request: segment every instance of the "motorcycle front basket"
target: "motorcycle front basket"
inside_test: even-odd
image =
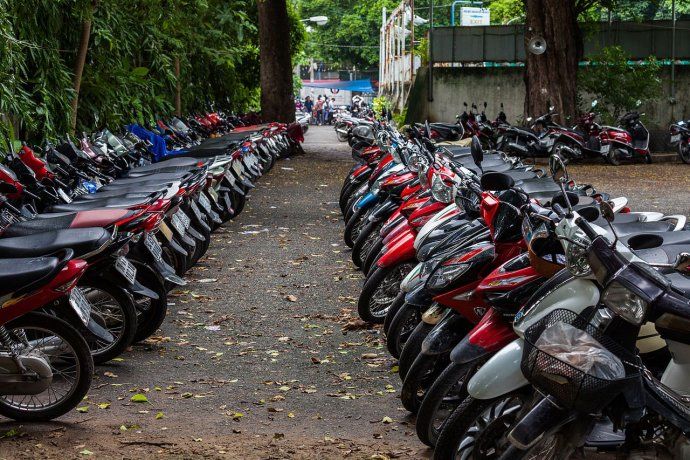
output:
[[[638,356],[622,347],[603,333],[589,324],[587,319],[571,311],[560,309],[552,312],[525,332],[525,345],[521,364],[522,372],[535,388],[544,394],[551,395],[566,409],[572,409],[585,413],[598,412],[620,394],[632,391],[641,391],[641,364]],[[594,376],[540,349],[535,345],[545,330],[560,322],[570,325],[587,333],[603,347],[620,359],[625,370],[625,376],[617,379],[607,379]]]

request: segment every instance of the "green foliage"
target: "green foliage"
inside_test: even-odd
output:
[[[60,135],[69,129],[70,105],[73,95],[73,72],[83,19],[92,19],[90,42],[80,90],[77,130],[88,130],[107,124],[115,127],[134,120],[148,122],[157,116],[172,113],[176,85],[175,60],[179,59],[183,110],[190,112],[204,110],[213,102],[226,109],[240,111],[257,109],[259,104],[259,59],[256,0],[134,0],[124,3],[120,0],[0,0],[0,115],[3,125],[15,126],[17,137],[39,139]],[[291,43],[294,54],[303,50],[304,30],[295,7],[290,5],[292,23]]]
[[[604,48],[593,58],[590,66],[580,72],[579,79],[579,88],[596,99],[598,103],[595,109],[605,121],[610,122],[614,121],[621,115],[629,110],[633,110],[640,104],[658,97],[661,93],[661,81],[659,77],[660,65],[654,57],[650,57],[643,65],[633,65],[628,61],[628,57],[622,48],[615,46]]]
[[[389,112],[391,109],[392,105],[390,101],[386,96],[380,96],[373,99],[372,104],[372,108],[376,117],[380,117],[384,111]]]
[[[525,15],[525,8],[523,0],[495,0],[490,2],[489,6],[491,17],[491,22],[494,24],[505,24],[517,18],[520,19],[518,23],[523,22]]]

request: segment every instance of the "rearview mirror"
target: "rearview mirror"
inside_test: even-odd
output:
[[[470,149],[472,157],[474,161],[475,165],[481,169],[481,163],[483,162],[484,154],[482,146],[479,139],[475,134],[472,138]]]
[[[569,178],[565,164],[563,160],[560,156],[556,155],[552,155],[549,160],[550,174],[551,172],[552,177],[555,182],[567,182]]]
[[[607,221],[610,223],[614,221],[615,219],[615,214],[611,204],[606,201],[602,201],[599,205],[600,211],[601,216]]]

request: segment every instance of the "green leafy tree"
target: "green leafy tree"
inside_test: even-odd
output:
[[[625,112],[636,109],[639,105],[660,96],[661,92],[661,81],[659,77],[660,65],[654,57],[650,57],[643,65],[634,65],[629,62],[629,57],[622,48],[616,46],[604,48],[596,55],[591,58],[591,65],[580,73],[580,90],[594,97],[598,103],[594,109],[608,122],[614,122]]]

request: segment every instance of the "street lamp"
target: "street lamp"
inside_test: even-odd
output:
[[[327,16],[314,16],[309,18],[301,20],[301,22],[309,22],[313,23],[318,26],[324,26],[328,23],[329,19]],[[313,58],[310,58],[310,81],[313,82],[314,80],[314,62]],[[307,31],[312,33],[311,27],[307,26]]]
[[[324,16],[314,16],[307,19],[302,20],[302,22],[310,22],[314,23],[319,26],[323,26],[327,24],[329,19],[328,17]]]

